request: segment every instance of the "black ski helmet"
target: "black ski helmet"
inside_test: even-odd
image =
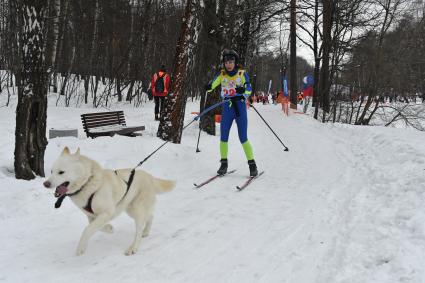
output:
[[[237,52],[235,50],[229,49],[225,49],[222,54],[222,59],[223,63],[228,60],[230,59],[234,59],[235,60],[235,64],[237,65],[239,60],[239,56]]]

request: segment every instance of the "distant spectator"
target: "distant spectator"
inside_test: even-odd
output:
[[[264,105],[269,103],[269,98],[268,100],[269,94],[264,94],[263,97],[263,102],[262,100],[263,104]]]
[[[289,114],[288,110],[289,108],[289,93],[288,93],[281,91],[280,91],[278,95],[278,101],[279,99],[282,106],[282,110],[287,117]]]
[[[167,74],[166,69],[164,65],[162,65],[159,71],[155,73],[152,77],[151,84],[151,89],[155,104],[155,120],[159,120],[160,119],[160,115],[163,111],[164,106],[165,98],[168,95],[170,82],[170,76]]]
[[[277,94],[272,94],[272,102],[274,106],[276,104]]]

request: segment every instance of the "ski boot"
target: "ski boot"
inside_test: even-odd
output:
[[[218,171],[217,172],[218,175],[223,175],[227,173],[228,165],[228,160],[226,159],[222,159],[220,160],[221,164],[221,165]]]
[[[248,163],[250,172],[250,176],[253,177],[257,176],[258,174],[257,166],[256,165],[255,160],[248,160]]]

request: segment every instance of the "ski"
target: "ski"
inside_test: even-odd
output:
[[[245,183],[240,186],[236,186],[236,189],[237,187],[238,191],[240,191],[244,190],[250,183],[259,177],[265,172],[263,171],[258,174],[258,175],[253,177],[249,177],[247,181],[245,181]]]
[[[230,170],[232,171],[228,171],[226,174],[220,175],[216,175],[199,184],[194,183],[195,189],[198,189],[209,183],[214,180],[218,178],[219,177],[223,177],[230,174],[234,173],[237,170]]]

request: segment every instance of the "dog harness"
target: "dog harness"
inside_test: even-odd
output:
[[[70,194],[65,194],[59,197],[55,204],[55,208],[59,208],[61,205],[63,201],[67,195],[69,197],[74,196],[81,192],[90,179],[78,190]],[[132,183],[134,178],[135,170],[136,169],[133,169],[130,174],[128,182],[127,182],[121,178],[120,178],[125,184],[126,182],[127,188],[125,193],[123,196],[120,201],[121,202],[127,194]],[[86,205],[82,208],[86,211],[92,214],[94,214],[92,207],[92,200],[95,194],[95,193],[91,194],[88,200]],[[118,178],[119,176],[116,170],[115,169],[115,174],[116,174]]]

